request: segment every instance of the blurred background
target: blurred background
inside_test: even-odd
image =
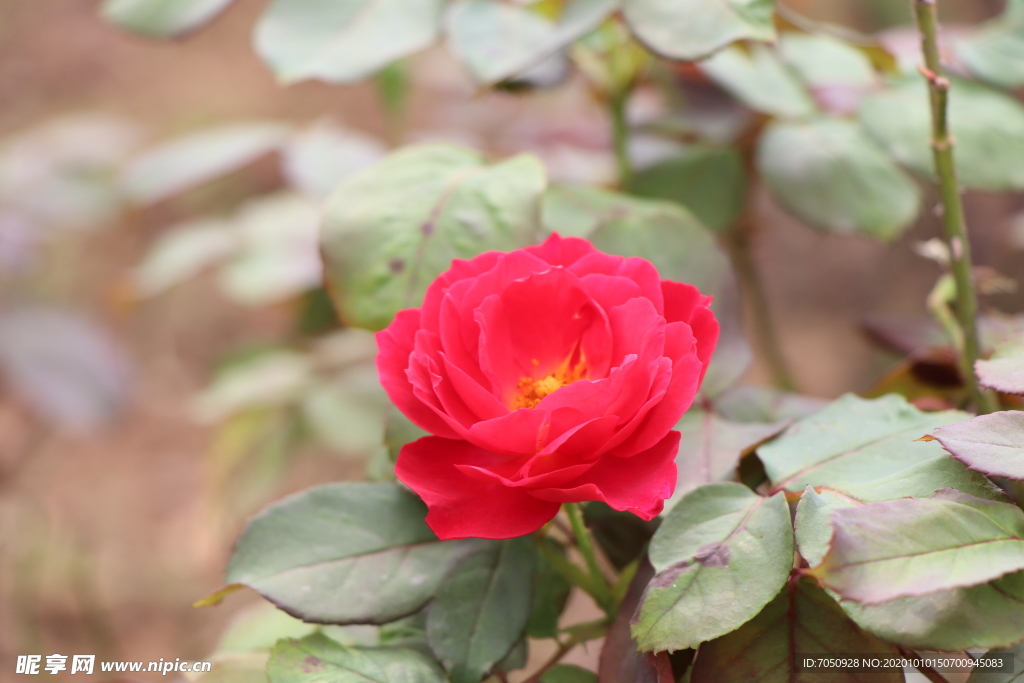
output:
[[[219,607],[195,609],[192,603],[219,588],[230,549],[246,518],[275,498],[318,482],[365,478],[365,463],[379,457],[383,402],[374,384],[372,336],[338,329],[320,283],[316,244],[318,206],[336,181],[372,163],[398,142],[443,139],[478,147],[494,157],[527,150],[541,155],[556,181],[613,184],[615,175],[607,114],[578,76],[556,89],[515,93],[480,90],[443,48],[409,59],[401,76],[410,84],[402,117],[389,112],[387,79],[347,87],[313,82],[281,87],[251,48],[251,30],[265,2],[239,0],[199,33],[166,43],[130,35],[103,21],[93,0],[0,0],[0,663],[4,680],[17,653],[96,653],[101,660],[206,659],[234,614],[257,601],[255,594],[235,594]],[[939,232],[931,210],[892,245],[815,232],[785,214],[760,190],[754,254],[783,348],[801,393],[822,397],[868,391],[899,358],[871,342],[865,323],[903,331],[899,323],[926,316],[925,300],[941,270],[916,247]],[[1024,203],[1020,195],[971,193],[966,200],[977,262],[1009,275],[1024,273]],[[798,12],[867,32],[894,30],[895,40],[914,40],[897,29],[909,20],[907,3],[884,0],[786,0]],[[950,29],[997,15],[1002,1],[943,2]],[[638,124],[659,114],[659,102],[640,91],[631,104],[630,118]],[[1024,311],[1021,292],[996,293],[984,300],[1008,313]],[[766,383],[770,374],[757,359],[745,380]]]

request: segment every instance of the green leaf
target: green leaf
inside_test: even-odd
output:
[[[1010,655],[1014,663],[1013,672],[1008,673],[977,671],[971,674],[966,683],[1021,683],[1024,679],[1024,668],[1020,668],[1020,664],[1024,661],[1024,643],[1019,643],[1013,648],[998,648],[990,650],[985,656],[1004,655]]]
[[[194,401],[193,412],[199,419],[208,422],[220,421],[237,414],[267,408],[291,405],[300,398],[309,385],[312,378],[312,361],[307,355],[294,351],[277,349],[258,353],[229,365],[217,373],[211,383]]]
[[[842,234],[861,234],[889,241],[904,231],[916,218],[921,198],[919,189],[913,180],[893,163],[853,122],[837,119],[820,118],[809,122],[777,122],[769,126],[761,138],[757,152],[757,163],[772,193],[786,209],[813,227]]]
[[[1024,411],[1006,411],[976,417],[968,421],[955,424],[935,430],[932,436],[952,455],[971,469],[991,476],[1004,477],[1017,480],[1024,480]]]
[[[476,542],[439,542],[424,522],[425,508],[417,497],[392,484],[364,484],[346,483],[318,487],[285,499],[267,508],[250,522],[235,548],[227,573],[227,582],[248,585],[286,611],[306,621],[322,623],[384,623],[417,611],[438,591],[448,571]]]
[[[1024,605],[1024,572],[1016,572],[987,584],[932,593],[921,597],[902,598],[877,605],[864,605],[850,601],[843,601],[841,605],[848,615],[863,628],[888,641],[908,647],[945,651],[956,651],[975,647],[984,648],[1009,645],[1024,640],[1024,621],[1020,618]]]
[[[704,403],[717,400],[723,393],[732,388],[745,376],[753,362],[753,352],[744,330],[744,312],[738,284],[735,278],[729,276],[718,290],[714,292],[714,300],[712,308],[720,326],[720,334],[714,354],[698,393],[697,402]]]
[[[238,170],[263,156],[279,149],[286,141],[290,132],[285,125],[273,123],[231,124],[186,135],[154,148],[133,161],[125,170],[121,179],[123,190],[131,200],[139,204],[149,204],[158,202]]]
[[[831,513],[837,509],[859,506],[861,502],[829,489],[823,489],[819,492],[809,485],[799,500],[794,521],[795,538],[798,551],[811,568],[818,566],[828,552],[833,532]]]
[[[721,51],[701,63],[700,69],[720,86],[750,108],[770,115],[787,118],[807,117],[815,113],[817,109],[815,102],[805,87],[779,58],[775,50],[766,46],[754,45],[748,51],[735,46]]]
[[[552,567],[548,562],[541,562],[533,578],[532,605],[525,632],[530,638],[555,638],[559,635],[558,623],[567,603],[572,586],[566,578]]]
[[[649,557],[657,573],[649,585],[631,628],[641,650],[652,651],[686,649],[732,631],[755,616],[774,597],[785,583],[792,565],[793,539],[788,507],[782,493],[765,499],[740,484],[720,483],[705,486],[690,493],[679,502],[665,520],[652,541]]]
[[[808,486],[800,500],[795,521],[796,540],[801,554],[813,568],[819,563],[827,551],[832,535],[831,511],[840,507],[853,507],[868,502],[878,502],[907,497],[927,498],[942,488],[952,488],[976,497],[999,502],[1010,502],[1004,493],[983,475],[968,470],[964,464],[944,455],[940,455],[874,480],[834,485],[830,487],[820,486],[816,489]]]
[[[319,286],[323,277],[322,263],[317,249],[321,212],[315,202],[301,195],[286,192],[252,199],[242,207],[235,221],[235,230],[238,247],[235,254],[219,271],[219,282],[227,297],[241,304],[256,307],[277,303],[298,296]]]
[[[690,61],[705,57],[734,41],[746,39],[765,41],[773,41],[776,35],[773,20],[774,0],[622,0],[623,10],[626,19],[636,36],[652,50],[669,58]]]
[[[226,8],[234,0],[105,0],[102,9],[103,18],[124,29],[154,38],[167,38],[179,36],[205,24]]]
[[[529,536],[505,541],[488,543],[461,561],[441,587],[429,609],[427,619],[427,636],[431,648],[450,675],[453,683],[477,683],[503,659],[522,636],[530,614],[532,577],[538,558],[533,538]]]
[[[151,297],[162,293],[174,286],[190,279],[209,267],[223,261],[235,251],[237,244],[233,227],[228,221],[214,220],[200,220],[173,227],[163,234],[148,252],[133,274],[134,289],[137,295],[143,297]]]
[[[318,201],[326,200],[338,185],[353,174],[370,166],[386,155],[386,147],[379,140],[354,130],[335,125],[328,121],[321,121],[296,135],[283,151],[283,171],[290,185],[297,190]]]
[[[428,285],[457,258],[470,258],[486,250],[510,251],[534,242],[539,232],[539,202],[546,182],[542,166],[535,157],[522,155],[488,167],[475,152],[448,145],[434,144],[405,148],[339,186],[327,208],[322,240],[329,289],[344,321],[349,325],[378,329],[385,327],[399,309],[418,306]]]
[[[274,649],[267,667],[268,683],[445,683],[447,680],[437,663],[418,650],[398,647],[345,647],[320,634],[316,634],[299,640],[281,640]]]
[[[615,510],[603,502],[595,501],[587,504],[584,510],[584,520],[594,539],[604,552],[614,567],[620,571],[631,563],[640,558],[658,527],[661,521],[658,517],[650,521],[644,521],[632,513]]]
[[[574,665],[560,664],[546,671],[540,679],[540,683],[597,683],[598,678],[596,674],[592,672]]]
[[[865,53],[844,42],[828,36],[791,32],[781,34],[779,42],[779,50],[784,61],[795,70],[806,84],[815,89],[845,87],[859,89],[868,88],[876,85],[877,77],[869,59]]]
[[[250,652],[264,650],[269,651],[277,641],[283,638],[301,638],[311,634],[319,628],[315,625],[306,623],[291,616],[267,602],[260,601],[234,616],[221,637],[213,654],[218,655]]]
[[[379,626],[379,643],[383,645],[412,647],[418,649],[428,650],[426,631],[426,608],[408,616]]]
[[[1018,0],[1009,0],[1003,15],[978,27],[960,40],[954,42],[955,53],[968,69],[982,79],[1007,89],[1013,89],[1024,85],[1024,10]]]
[[[747,187],[747,180],[741,157],[735,148],[694,145],[683,150],[677,155],[636,172],[630,181],[629,193],[641,197],[673,201],[687,208],[703,224],[716,231],[724,231],[734,223],[743,211]]]
[[[575,0],[568,3],[555,23],[528,7],[492,0],[468,0],[453,6],[447,21],[447,33],[452,48],[478,81],[485,84],[495,84],[521,74],[600,25],[616,8],[619,0]]]
[[[257,25],[255,37],[256,49],[281,82],[288,84],[310,79],[318,79],[335,83],[354,83],[370,76],[392,63],[429,47],[439,36],[443,0],[274,0]]]
[[[525,637],[517,641],[505,657],[495,665],[494,671],[509,672],[525,668],[528,662],[529,656],[529,644]]]
[[[949,94],[949,123],[955,142],[958,179],[967,189],[1000,191],[1024,188],[1024,167],[1019,163],[1024,154],[1024,107],[1011,96],[975,82],[954,79]],[[922,78],[916,77],[895,82],[891,87],[877,92],[865,99],[860,110],[860,118],[870,134],[881,142],[895,160],[928,177],[933,177],[934,169],[930,145],[931,123],[928,92]]]
[[[732,479],[739,464],[740,458],[759,444],[779,433],[787,426],[787,422],[763,423],[752,422],[746,423],[729,421],[714,413],[694,408],[688,411],[674,427],[683,434],[677,458],[678,480],[674,495],[665,502],[665,509],[670,510],[686,493],[705,484]]]
[[[975,370],[982,385],[1005,393],[1016,394],[1024,394],[1024,342],[1018,338],[1007,341],[998,347],[991,359],[976,361]]]
[[[827,406],[828,402],[824,399],[786,392],[768,387],[744,385],[733,389],[716,397],[713,402],[715,411],[725,419],[736,422],[772,422],[801,419],[810,416]]]
[[[376,382],[374,387],[371,382],[377,379],[375,368],[362,366],[341,374],[328,383],[320,383],[309,389],[302,401],[302,413],[306,423],[317,437],[340,453],[365,455],[379,448],[383,451],[386,397]]]
[[[815,670],[800,672],[795,669],[794,654],[823,657],[862,654],[881,658],[899,656],[896,648],[863,631],[850,621],[836,603],[810,579],[799,579],[788,584],[761,613],[735,631],[701,646],[693,668],[691,683],[746,683],[751,680],[760,683],[841,683],[858,682],[896,683],[904,680],[903,671],[899,668],[859,674],[842,671]]]
[[[731,279],[728,257],[715,242],[713,234],[682,207],[669,202],[639,199],[608,191],[582,187],[556,186],[544,196],[543,221],[546,230],[568,236],[588,237],[601,251],[628,256],[639,256],[650,261],[657,267],[662,278],[695,284],[704,294],[714,294],[721,290]]]
[[[863,603],[876,604],[902,597],[919,596],[937,591],[980,584],[1024,568],[1024,513],[1015,505],[978,498],[952,489],[941,489],[930,498],[907,498],[833,510],[831,516],[834,530],[828,554],[811,573],[823,584],[848,599]]]
[[[969,416],[959,411],[925,413],[913,407],[902,396],[890,395],[870,401],[847,394],[819,412],[794,424],[779,438],[758,448],[757,452],[775,489],[799,493],[807,486],[839,488],[870,484],[944,454],[938,444],[916,441],[935,428],[964,420]]]
[[[417,426],[396,408],[390,408],[386,418],[384,443],[388,450],[391,461],[395,463],[403,446],[430,434]]]

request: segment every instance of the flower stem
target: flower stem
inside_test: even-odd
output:
[[[566,503],[564,504],[579,549],[584,558],[594,586],[598,589],[598,595],[594,596],[603,610],[612,617],[612,591],[597,561],[596,552],[589,533],[585,525],[582,512],[578,503]]]
[[[547,660],[546,660],[534,674],[524,681],[524,683],[538,683],[541,677],[545,673],[552,668],[571,650],[580,643],[575,639],[570,637],[569,639],[563,642],[559,642],[559,646],[555,653]]]
[[[624,190],[628,189],[632,181],[633,171],[629,153],[629,128],[626,110],[629,96],[629,89],[622,92],[612,94],[609,99],[609,105],[612,125],[613,143],[620,188]]]
[[[777,387],[785,391],[794,391],[796,384],[782,352],[761,279],[752,255],[751,248],[753,226],[749,214],[742,217],[734,230],[727,238],[728,247],[740,281],[742,295],[748,298],[753,310],[753,325],[757,346],[763,355]]]
[[[952,271],[956,282],[957,298],[956,312],[963,340],[960,356],[961,370],[978,413],[992,412],[998,409],[994,393],[980,388],[973,367],[981,354],[976,318],[978,305],[971,272],[971,260],[967,229],[957,176],[954,152],[954,140],[949,131],[948,104],[950,81],[944,74],[938,43],[938,25],[936,0],[913,0],[914,15],[920,35],[924,64],[921,70],[927,80],[932,114],[932,153],[940,190],[944,235],[950,252]]]

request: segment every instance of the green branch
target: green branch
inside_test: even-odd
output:
[[[625,191],[629,189],[632,181],[633,173],[632,163],[629,153],[629,138],[630,134],[627,113],[629,95],[628,91],[611,95],[609,104],[612,126],[614,152],[620,188]]]
[[[950,254],[952,271],[956,284],[956,313],[963,340],[960,356],[961,371],[979,413],[992,412],[998,408],[994,395],[979,386],[973,367],[981,354],[976,318],[978,305],[972,277],[970,249],[966,224],[957,176],[954,152],[954,140],[949,131],[948,104],[950,81],[944,74],[939,51],[936,0],[913,0],[914,13],[921,39],[924,66],[921,70],[927,81],[932,112],[932,150],[941,199],[944,234]]]
[[[740,219],[739,223],[726,238],[727,247],[740,282],[742,296],[749,300],[753,315],[753,331],[757,347],[766,363],[776,386],[785,391],[795,391],[796,384],[782,351],[761,278],[752,253],[752,243],[754,226],[749,213]]]
[[[564,507],[568,515],[578,547],[586,563],[593,585],[597,590],[598,594],[594,596],[600,606],[609,616],[614,617],[612,591],[597,561],[596,552],[589,533],[584,522],[582,512],[578,503],[565,503]]]

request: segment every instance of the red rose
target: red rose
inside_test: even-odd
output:
[[[603,254],[584,239],[551,236],[544,244],[508,253],[487,252],[468,261],[458,260],[428,288],[422,308],[401,310],[389,327],[377,334],[379,375],[392,402],[415,423],[434,435],[403,446],[396,465],[396,476],[420,495],[430,509],[426,521],[440,538],[509,538],[533,532],[552,518],[562,503],[599,500],[648,520],[658,514],[675,487],[679,433],[671,429],[691,404],[716,345],[719,329],[708,298],[691,285],[662,280],[650,261]]]

